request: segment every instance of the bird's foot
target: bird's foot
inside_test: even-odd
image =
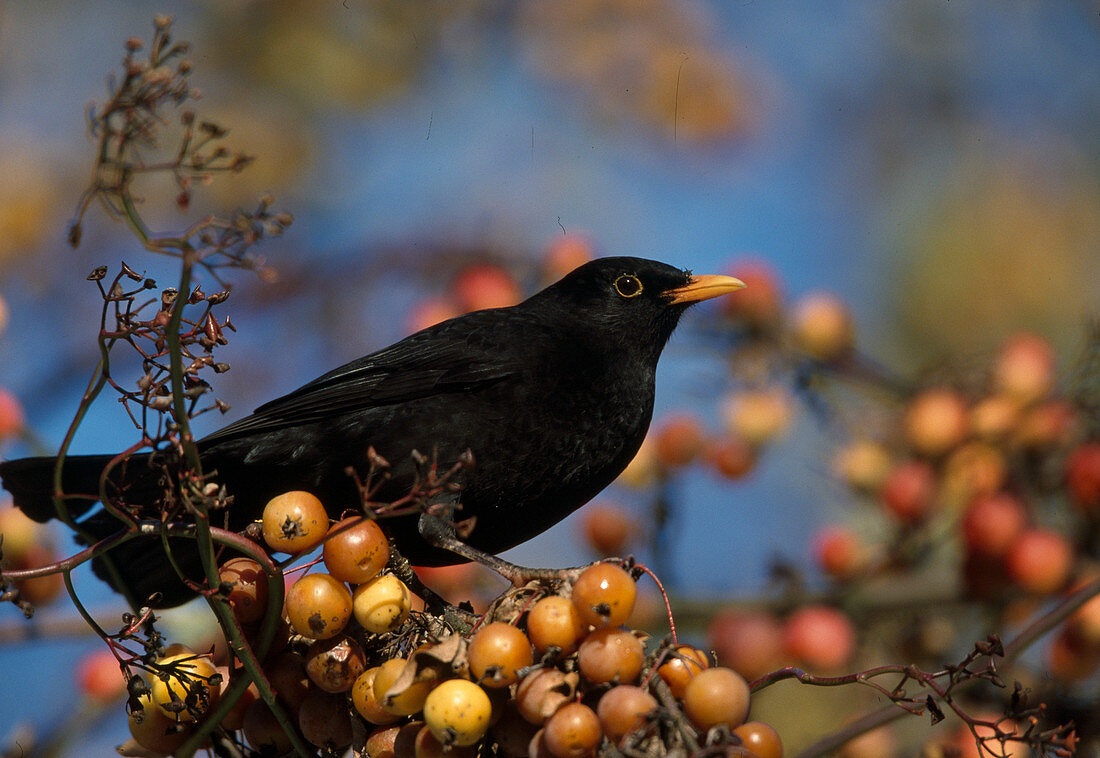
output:
[[[557,569],[537,568],[521,566],[472,547],[455,536],[454,524],[425,511],[420,517],[419,530],[422,537],[435,547],[446,550],[490,569],[502,576],[515,587],[521,587],[533,581],[544,583],[555,583],[574,580],[585,567],[574,567]]]

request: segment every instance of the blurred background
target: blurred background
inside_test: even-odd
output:
[[[0,290],[7,312],[0,340],[0,385],[22,404],[31,438],[4,444],[5,458],[58,447],[96,361],[100,298],[85,276],[96,266],[126,264],[166,286],[173,284],[174,262],[152,256],[94,207],[77,250],[66,244],[66,229],[89,178],[92,148],[84,118],[89,102],[105,99],[107,76],[118,68],[126,37],[151,37],[153,11],[175,15],[174,37],[190,42],[199,114],[229,129],[228,145],[257,157],[252,169],[199,189],[189,211],[176,211],[170,180],[143,186],[147,219],[156,230],[180,230],[209,210],[251,206],[269,191],[297,219],[287,235],[258,250],[278,276],[274,282],[236,271],[226,311],[239,330],[221,356],[232,365],[215,392],[233,407],[224,418],[203,415],[196,427],[206,433],[335,366],[392,342],[433,318],[471,305],[455,295],[471,264],[489,264],[529,295],[567,262],[590,254],[652,257],[700,273],[720,273],[763,260],[786,298],[830,290],[850,306],[861,350],[900,375],[919,376],[951,356],[988,355],[1007,335],[1024,328],[1050,341],[1062,366],[1071,362],[1100,299],[1100,16],[1096,2],[716,2],[704,0],[578,0],[570,2],[421,1],[110,3],[7,1],[0,9]],[[673,482],[677,508],[660,560],[662,573],[680,594],[699,600],[751,595],[767,584],[775,561],[808,570],[810,535],[844,510],[845,495],[822,451],[838,431],[800,413],[747,478],[730,481],[700,467]],[[48,732],[73,706],[71,664],[98,640],[34,631],[73,612],[60,604],[25,622],[14,607],[0,608],[0,739],[9,739],[18,723]],[[729,358],[705,336],[714,311],[693,310],[662,359],[656,419],[688,409],[718,432]],[[590,559],[577,515],[508,556],[529,565],[574,565]],[[80,429],[74,452],[104,452],[132,445],[136,431],[117,403],[104,396]],[[108,755],[126,733],[121,708],[114,709],[71,755]],[[76,583],[87,605],[115,626],[120,604],[95,579],[84,575]],[[609,492],[626,510],[649,508],[633,491]]]

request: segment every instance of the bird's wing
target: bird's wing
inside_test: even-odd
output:
[[[430,329],[411,336],[389,347],[341,366],[286,395],[260,406],[253,414],[207,436],[203,443],[217,442],[250,434],[321,421],[363,409],[406,402],[434,395],[478,390],[517,374],[520,367],[514,351],[493,349],[492,329],[458,329],[445,323],[442,329]]]

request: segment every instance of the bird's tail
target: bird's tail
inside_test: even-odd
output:
[[[34,457],[0,462],[0,479],[3,487],[12,494],[14,504],[30,518],[39,522],[46,522],[54,518],[59,518],[53,498],[53,479],[56,459],[52,457]],[[68,456],[63,462],[61,488],[65,494],[64,503],[71,519],[79,518],[97,502],[100,477],[113,456],[107,455]]]
[[[193,598],[196,593],[180,578],[168,557],[165,546],[159,535],[145,535],[115,546],[104,554],[93,559],[92,568],[96,575],[126,597],[136,607],[147,605],[157,608],[177,606]],[[166,546],[180,570],[191,582],[201,582],[204,575],[195,539],[169,537]],[[91,515],[81,523],[82,531],[94,540],[103,539],[119,532],[120,522],[106,510]],[[78,542],[88,542],[87,537],[80,537]]]
[[[142,536],[120,544],[93,560],[92,567],[96,574],[137,605],[152,604],[157,607],[169,607],[186,601],[195,595],[178,577],[159,538]],[[80,543],[91,544],[117,533],[123,526],[114,515],[105,510],[88,514],[99,499],[100,481],[104,471],[114,457],[110,455],[67,456],[62,465],[61,489],[69,521],[79,521]],[[43,522],[59,517],[53,497],[53,480],[56,458],[37,457],[0,462],[0,479],[4,488],[12,494],[14,504],[33,520]],[[149,455],[135,455],[110,472],[107,491],[113,495],[122,493],[122,499],[132,505],[155,505],[158,489],[163,490],[163,473],[150,466]],[[189,579],[198,580],[203,574],[194,539],[170,538],[167,543],[178,566]]]

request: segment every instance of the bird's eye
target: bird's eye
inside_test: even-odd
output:
[[[640,294],[643,288],[641,282],[636,276],[625,274],[618,277],[614,282],[614,286],[619,295],[626,298],[632,298]]]

